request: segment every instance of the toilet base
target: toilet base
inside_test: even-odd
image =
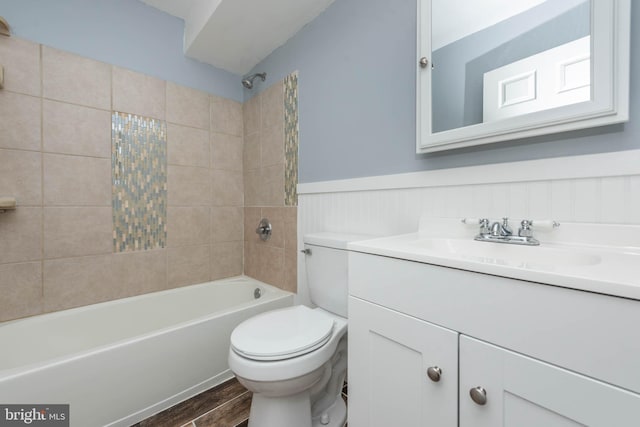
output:
[[[311,420],[310,399],[308,390],[285,398],[277,397],[268,397],[258,393],[253,394],[248,427],[312,427]]]
[[[309,391],[306,391],[286,398],[273,398],[264,396],[260,394],[253,394],[248,427],[343,427],[347,420],[347,409],[344,401],[340,396],[336,401],[334,405],[326,412],[328,415],[328,420],[321,420],[319,416],[317,419],[311,420]]]
[[[344,400],[340,396],[336,401],[332,407],[326,412],[328,415],[328,420],[321,420],[320,417],[317,418],[312,421],[312,427],[343,427],[347,421],[347,408]],[[329,422],[323,425],[322,421]]]

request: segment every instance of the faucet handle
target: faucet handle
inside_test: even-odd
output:
[[[490,232],[490,220],[487,218],[481,218],[483,219],[479,219],[478,223],[480,227],[479,234],[482,235],[489,234]]]
[[[503,220],[502,225],[502,229],[507,235],[511,235],[513,231],[512,232],[512,228],[509,225],[509,218],[507,217],[503,217],[502,220]]]
[[[465,225],[472,226],[479,225],[480,227],[479,234],[488,234],[490,231],[490,220],[487,218],[464,218],[460,221]]]
[[[531,237],[533,236],[533,232],[531,228],[532,224],[534,223],[530,220],[526,220],[526,219],[521,221],[521,226],[517,234],[521,237]]]

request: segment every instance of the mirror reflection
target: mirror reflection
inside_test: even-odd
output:
[[[483,0],[480,8],[477,0],[432,0],[432,120],[434,133],[491,121],[504,119],[533,112],[591,100],[590,51],[590,0]]]

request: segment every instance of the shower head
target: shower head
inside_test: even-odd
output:
[[[260,77],[264,82],[266,78],[266,73],[257,73],[250,76],[249,76],[242,80],[242,84],[245,88],[250,89],[254,88],[253,87],[253,82],[256,77]]]

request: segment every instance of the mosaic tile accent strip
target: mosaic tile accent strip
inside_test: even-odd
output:
[[[112,116],[112,188],[113,234],[114,252],[123,252],[161,248],[166,246],[167,232],[166,228],[167,204],[167,145],[166,122],[130,114],[114,112]]]
[[[298,72],[296,71],[285,77],[284,82],[284,106],[285,138],[285,206],[298,206],[297,186],[298,180],[298,160],[299,138],[298,107]]]

